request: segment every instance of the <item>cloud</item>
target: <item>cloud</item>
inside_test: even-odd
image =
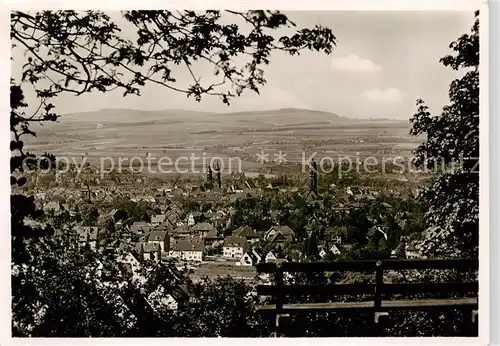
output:
[[[381,71],[382,67],[367,59],[364,59],[354,54],[352,54],[345,57],[334,57],[332,60],[331,67],[333,70],[360,73],[376,73]]]
[[[396,88],[388,88],[384,90],[378,89],[373,89],[367,90],[362,93],[362,97],[371,101],[387,103],[400,103],[402,100],[402,94],[400,90]]]

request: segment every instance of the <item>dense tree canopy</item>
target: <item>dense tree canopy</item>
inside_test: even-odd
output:
[[[464,70],[464,75],[450,84],[449,95],[450,103],[444,107],[441,115],[432,117],[424,101],[417,100],[418,111],[412,118],[412,135],[426,134],[426,140],[416,149],[416,164],[429,169],[436,167],[444,168],[431,186],[424,190],[422,197],[428,202],[427,223],[431,227],[422,246],[433,256],[478,256],[479,182],[479,18],[479,12],[476,12],[476,19],[469,35],[465,34],[449,45],[454,54],[445,56],[440,60],[442,64],[455,70]]]

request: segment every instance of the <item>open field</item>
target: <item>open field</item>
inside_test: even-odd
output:
[[[234,278],[250,280],[255,280],[256,274],[256,268],[252,266],[238,266],[233,262],[227,262],[205,262],[196,266],[194,272],[191,276],[192,279],[196,281],[200,280],[204,277],[208,277],[212,278],[220,276],[221,277],[225,277],[230,276]]]
[[[244,171],[257,171],[263,168],[262,164],[256,162],[257,153],[268,152],[270,161],[279,150],[286,154],[287,163],[301,162],[302,158],[317,152],[316,160],[326,156],[336,158],[344,156],[357,156],[361,158],[368,156],[407,156],[420,140],[409,137],[409,125],[407,121],[344,118],[332,113],[298,109],[285,109],[260,112],[224,113],[208,113],[179,110],[153,111],[140,111],[111,109],[93,112],[62,115],[58,122],[36,128],[38,136],[27,141],[28,150],[35,152],[50,152],[58,156],[74,157],[79,162],[84,156],[88,162],[98,163],[101,157],[122,158],[140,157],[145,159],[148,153],[155,157],[167,156],[173,161],[180,157],[189,157],[192,153],[197,157],[196,166],[200,168],[203,164],[202,158],[221,157],[227,162],[228,158],[240,157]]]

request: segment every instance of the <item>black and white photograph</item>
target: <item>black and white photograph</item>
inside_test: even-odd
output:
[[[484,54],[488,43],[483,37],[489,9],[481,1],[453,9],[340,9],[318,10],[248,9],[253,4],[236,4],[225,9],[139,9],[135,9],[55,9],[21,6],[10,13],[10,75],[10,130],[10,239],[4,261],[10,264],[9,338],[319,338],[464,338],[472,342],[489,331],[488,280],[480,271],[489,271],[488,254],[487,202],[481,174],[489,167],[483,156],[483,121],[487,121]]]

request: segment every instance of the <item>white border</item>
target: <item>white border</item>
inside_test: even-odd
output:
[[[479,337],[482,341],[484,336],[486,336],[485,340],[489,340],[490,332],[490,304],[489,300],[490,296],[489,243],[490,234],[489,221],[490,223],[489,206],[489,99],[489,14],[487,9],[481,9],[480,16],[480,100],[480,169],[479,185],[480,189],[479,204],[480,208],[479,213],[479,263],[480,261],[479,274],[480,291],[479,300]]]
[[[493,212],[490,215],[490,298],[490,325],[499,325],[500,317],[500,298],[496,292],[500,291],[499,279],[500,257],[498,250],[500,243],[500,236],[497,231],[500,227],[500,214],[494,211],[500,210],[500,183],[497,178],[500,174],[500,141],[500,121],[499,117],[500,111],[499,102],[498,98],[492,97],[490,100],[490,121],[489,125],[490,133],[490,160],[489,164],[490,172],[490,208]],[[499,24],[500,20],[500,2],[491,2],[489,14],[490,22],[490,58],[492,63],[489,71],[490,77],[490,95],[500,95],[500,72],[498,64],[494,63],[500,61],[499,36],[500,28]],[[491,338],[490,342],[494,345],[500,345],[500,328],[493,328],[490,330]]]
[[[84,9],[119,10],[136,8],[147,9],[170,9],[174,8],[211,9],[219,9],[278,8],[282,10],[355,10],[388,11],[392,10],[411,11],[439,10],[444,11],[481,10],[480,21],[481,28],[480,41],[481,64],[480,69],[480,166],[480,263],[479,338],[351,338],[333,339],[327,338],[315,339],[259,339],[258,343],[271,343],[296,344],[302,341],[309,343],[341,343],[347,345],[361,344],[380,345],[405,343],[410,344],[487,344],[489,339],[489,178],[489,149],[488,145],[489,105],[489,73],[488,58],[489,54],[488,7],[486,1],[448,0],[402,1],[388,0],[354,1],[280,0],[258,1],[244,1],[214,0],[198,1],[192,0],[161,2],[146,0],[141,0],[139,7],[137,2],[129,0],[89,1],[23,1],[5,0],[1,2],[0,21],[2,66],[10,66],[9,13],[10,9],[28,10],[49,9]],[[11,339],[10,332],[10,237],[8,230],[10,230],[10,188],[9,179],[10,173],[8,164],[2,166],[0,184],[1,194],[4,201],[0,212],[2,225],[6,226],[0,236],[0,262],[5,284],[0,285],[1,295],[0,301],[1,321],[0,332],[3,345],[33,345],[66,344],[83,345],[89,344],[124,345],[134,344],[163,345],[167,342],[181,344],[199,343],[201,339],[167,339],[163,338],[147,339],[48,339],[41,338],[25,339]],[[2,114],[0,118],[3,123],[0,127],[2,144],[0,148],[1,158],[7,163],[11,155],[8,149],[10,135],[7,115],[10,111],[8,97],[4,97],[1,104]],[[6,68],[1,68],[2,95],[8,95],[10,74]],[[226,343],[235,344],[233,339],[203,339],[203,342],[220,346]],[[252,343],[256,340],[240,339],[238,343]],[[474,20],[471,14],[471,27]]]

